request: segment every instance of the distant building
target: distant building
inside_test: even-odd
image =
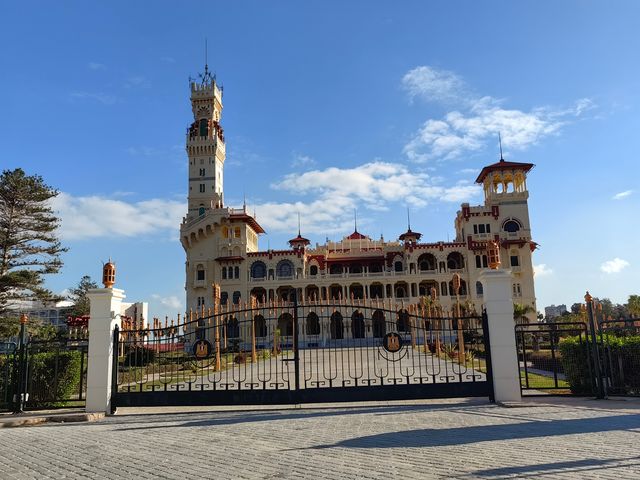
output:
[[[553,305],[545,307],[545,318],[548,320],[553,319],[562,315],[568,312],[567,308],[565,304],[562,304],[557,306]]]
[[[55,302],[45,302],[32,300],[34,301],[20,301],[12,304],[10,310],[14,312],[18,316],[23,313],[28,315],[30,321],[39,321],[45,324],[49,324],[58,328],[66,328],[66,320],[75,303],[66,300]]]

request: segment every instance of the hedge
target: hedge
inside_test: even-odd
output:
[[[82,352],[75,350],[68,351],[58,351],[35,353],[29,356],[29,375],[28,386],[29,398],[28,402],[29,406],[56,406],[69,399],[78,392],[81,373],[80,369]]]
[[[601,365],[606,366],[604,374],[609,379],[608,386],[610,393],[617,394],[635,395],[640,394],[640,336],[619,336],[605,333],[602,338],[598,337]],[[590,347],[583,338],[571,337],[561,340],[560,347],[564,371],[572,392],[578,394],[594,394],[594,384],[591,376],[590,365],[592,361]]]

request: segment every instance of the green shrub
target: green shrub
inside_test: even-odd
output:
[[[560,341],[559,346],[564,373],[572,393],[577,394],[592,394],[594,389],[590,366],[590,350],[584,338],[576,337],[569,337]]]
[[[608,333],[598,338],[599,344],[600,362],[604,369],[603,376],[608,377],[608,386],[611,393],[634,395],[640,393],[640,336],[620,336]],[[564,371],[572,392],[578,394],[594,394],[594,383],[592,379],[593,371],[589,369],[592,362],[591,351],[591,344],[587,345],[586,341],[577,337],[572,337],[561,340],[560,347]]]
[[[78,391],[81,373],[80,369],[82,352],[73,350],[69,351],[56,351],[36,353],[29,356],[29,373],[28,386],[29,398],[28,402],[29,406],[43,407],[48,406],[56,406],[71,398]]]
[[[146,347],[140,346],[132,346],[127,349],[126,354],[124,360],[124,367],[138,367],[145,366],[156,361],[157,354],[155,350]]]

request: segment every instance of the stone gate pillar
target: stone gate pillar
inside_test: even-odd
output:
[[[122,301],[125,297],[123,290],[112,288],[90,289],[87,294],[90,301],[89,337],[88,354],[87,386],[86,407],[86,412],[104,412],[111,415],[111,405],[113,356],[118,354],[114,351],[113,336],[115,328],[121,324],[120,316],[122,309]]]
[[[518,402],[522,400],[521,396],[519,370],[514,329],[512,290],[512,278],[510,270],[493,269],[480,272],[479,279],[483,286],[483,297],[488,319],[491,359],[493,374],[493,383],[496,402]]]

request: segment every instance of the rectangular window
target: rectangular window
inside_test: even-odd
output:
[[[199,281],[204,281],[205,279],[205,271],[203,270],[197,270],[197,275],[196,279]]]
[[[482,266],[485,268],[489,267],[488,266],[488,259],[487,255],[483,255],[482,258]]]
[[[478,230],[478,231],[480,234],[484,234],[485,232],[485,226],[484,224],[480,224]]]
[[[491,233],[491,231],[490,224],[486,224],[486,233]]]
[[[474,234],[478,234],[478,225],[474,224],[473,226]]]
[[[205,174],[206,172],[204,168],[201,168],[199,172],[200,176],[205,176]]]
[[[205,184],[200,184],[199,189],[200,193],[204,193],[205,191]]]
[[[517,255],[514,255],[510,256],[510,263],[512,267],[516,267],[519,266],[519,258]]]
[[[477,254],[475,258],[476,262],[476,268],[481,268],[481,257],[478,255]]]

